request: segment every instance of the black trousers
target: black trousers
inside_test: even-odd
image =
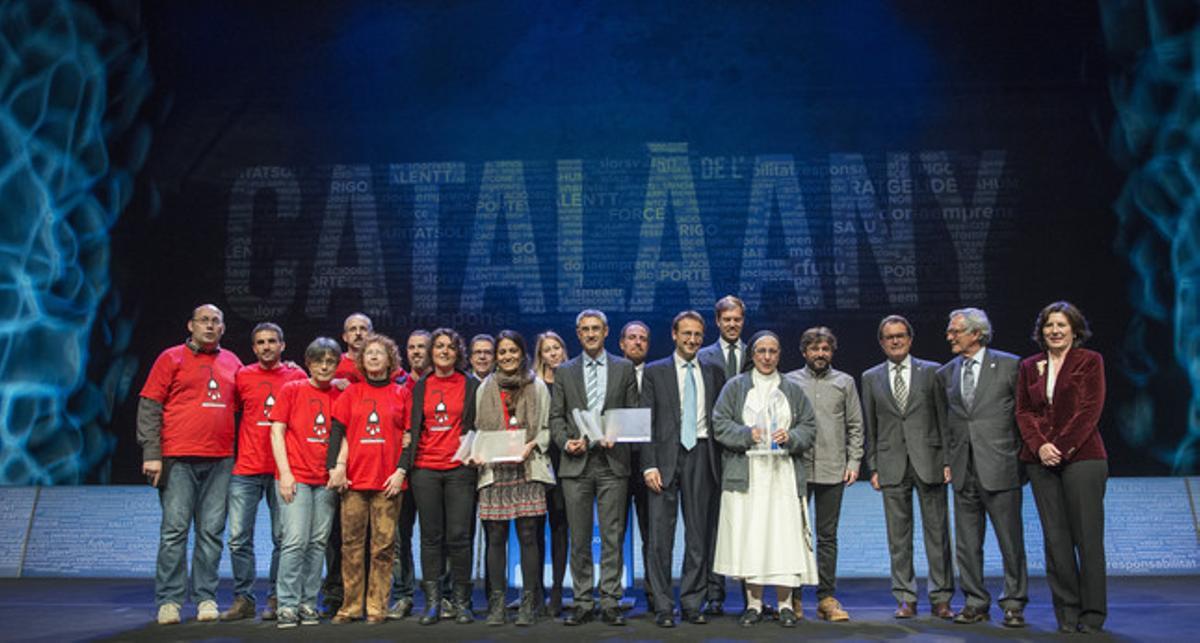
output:
[[[551,554],[552,588],[562,591],[568,560],[569,527],[567,521],[565,500],[561,483],[547,488],[546,492],[547,502],[547,513],[546,517],[548,522]],[[559,471],[560,452],[555,445],[551,442],[550,455],[555,471]],[[546,548],[544,533],[540,533],[538,539],[540,560],[545,560]],[[539,586],[544,587],[544,580],[539,580]],[[539,570],[539,579],[544,571]]]
[[[698,612],[710,598],[708,594],[709,578],[712,568],[715,545],[718,505],[720,496],[719,485],[710,466],[709,451],[712,446],[708,440],[699,440],[691,451],[685,451],[681,445],[676,474],[672,480],[666,480],[661,493],[650,493],[651,550],[647,570],[655,595],[654,611],[661,613],[671,612],[674,607],[671,572],[677,518],[681,503],[684,522],[684,554],[680,586],[680,606],[684,613]]]
[[[538,541],[544,529],[544,516],[516,518],[515,523],[520,549],[520,561],[523,591],[535,591],[540,580],[543,559],[539,555]],[[507,577],[507,560],[510,520],[482,520],[486,535],[487,545],[486,553],[487,585],[488,592],[506,591],[508,586]]]
[[[816,596],[818,600],[833,596],[836,590],[838,546],[838,528],[845,485],[841,483],[830,484],[808,483],[807,490],[810,502],[814,505],[817,546],[816,554],[819,578]]]
[[[649,529],[650,525],[648,488],[646,487],[639,455],[635,449],[631,456],[631,471],[629,481],[629,502],[627,508],[627,516],[632,516],[636,513],[637,528],[642,542],[643,582],[647,603],[647,609],[654,611],[654,593],[651,586],[652,578],[649,570],[650,552],[650,539]],[[630,525],[631,530],[633,520],[626,520]]]
[[[437,580],[448,560],[454,584],[471,584],[472,539],[475,517],[476,471],[468,467],[461,466],[447,471],[417,468],[412,472],[410,483],[416,503],[421,535],[421,557],[424,581]]]
[[[396,548],[393,569],[393,581],[390,600],[395,601],[401,598],[413,599],[415,591],[415,578],[412,539],[416,517],[415,501],[410,484],[410,488],[404,491],[397,524]]]
[[[1073,626],[1080,623],[1096,628],[1102,628],[1107,614],[1106,563],[1104,544],[1104,500],[1108,470],[1107,460],[1084,460],[1067,464],[1060,468],[1048,468],[1036,463],[1026,464],[1044,536],[1047,579],[1057,620],[1060,625]]]

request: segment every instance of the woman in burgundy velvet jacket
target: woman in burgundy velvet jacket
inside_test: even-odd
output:
[[[1079,347],[1091,334],[1084,316],[1074,305],[1061,300],[1045,307],[1038,315],[1033,338],[1044,351],[1023,360],[1018,373],[1017,420],[1023,440],[1020,456],[1029,476],[1044,535],[1047,578],[1051,591],[1060,632],[1092,632],[1101,630],[1107,614],[1103,502],[1108,471],[1106,451],[1098,427],[1105,400],[1105,379],[1102,355]]]

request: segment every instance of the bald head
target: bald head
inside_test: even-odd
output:
[[[194,309],[187,325],[192,342],[203,348],[212,348],[218,345],[225,329],[223,318],[223,312],[213,304],[203,304]]]

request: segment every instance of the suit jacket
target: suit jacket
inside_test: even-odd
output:
[[[912,357],[907,400],[903,412],[897,407],[892,386],[892,363],[886,360],[863,373],[861,398],[863,403],[867,461],[869,469],[879,475],[879,484],[885,486],[899,484],[905,474],[909,460],[920,480],[926,484],[938,484],[944,480],[943,471],[945,459],[942,452],[942,441],[936,394],[936,372],[940,364]]]
[[[1094,459],[1107,459],[1106,451],[1098,429],[1098,424],[1104,404],[1106,391],[1103,357],[1097,352],[1081,348],[1074,348],[1068,351],[1055,382],[1053,404],[1047,399],[1046,388],[1049,366],[1046,353],[1040,353],[1023,360],[1020,365],[1017,396],[1017,420],[1023,440],[1020,457],[1025,462],[1040,462],[1036,451],[1047,442],[1053,443],[1062,453],[1064,462]]]
[[[653,468],[658,468],[665,486],[678,474],[677,462],[679,458],[682,412],[674,353],[667,357],[648,364],[644,371],[640,406],[651,409],[652,441],[639,446],[642,471]],[[708,424],[708,435],[711,447],[708,451],[711,469],[715,480],[720,480],[720,455],[713,422],[713,407],[725,381],[724,367],[697,359],[699,376],[703,378],[705,411]]]
[[[726,355],[722,349],[720,337],[718,337],[717,341],[698,350],[698,359],[703,363],[709,363],[714,364],[720,368],[722,374],[725,375]],[[747,346],[741,345],[742,356],[735,374],[741,373],[743,367],[749,358]],[[740,339],[738,344],[744,344]]]
[[[1015,406],[1018,359],[1015,355],[989,348],[985,352],[984,363],[979,365],[973,402],[970,408],[966,408],[961,393],[962,356],[958,356],[937,370],[938,412],[943,415],[938,419],[944,433],[945,457],[950,467],[955,490],[960,491],[967,478],[969,458],[984,489],[992,492],[1018,488],[1025,482],[1025,474],[1018,457],[1021,442],[1015,419]]]
[[[552,441],[562,450],[558,473],[560,478],[578,477],[583,473],[589,457],[597,450],[607,451],[609,465],[617,476],[628,476],[630,472],[630,447],[626,444],[618,444],[609,449],[595,443],[590,445],[588,451],[580,455],[569,454],[565,449],[566,441],[581,437],[580,431],[576,425],[572,413],[573,409],[587,409],[587,397],[584,370],[585,353],[581,353],[556,368],[549,420]],[[634,408],[638,406],[637,382],[632,362],[606,351],[607,377],[603,410],[618,408]]]

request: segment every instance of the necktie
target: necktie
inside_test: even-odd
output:
[[[729,344],[725,369],[727,378],[731,378],[737,374],[737,365],[736,344]]]
[[[598,362],[593,360],[588,363],[587,379],[586,383],[587,391],[587,401],[589,410],[599,410],[601,407],[601,403],[598,376]]]
[[[902,372],[904,368],[904,364],[895,364],[895,372],[893,385],[894,387],[894,394],[897,405],[900,411],[904,411],[906,407],[908,392],[907,387],[902,376]]]
[[[697,388],[693,373],[694,365],[691,361],[685,364],[686,369],[684,389],[681,437],[681,443],[686,450],[690,450],[695,447],[697,440]]]
[[[962,396],[965,404],[969,409],[973,403],[973,397],[975,392],[976,382],[974,371],[975,360],[969,358],[964,361],[964,371],[962,385]]]

